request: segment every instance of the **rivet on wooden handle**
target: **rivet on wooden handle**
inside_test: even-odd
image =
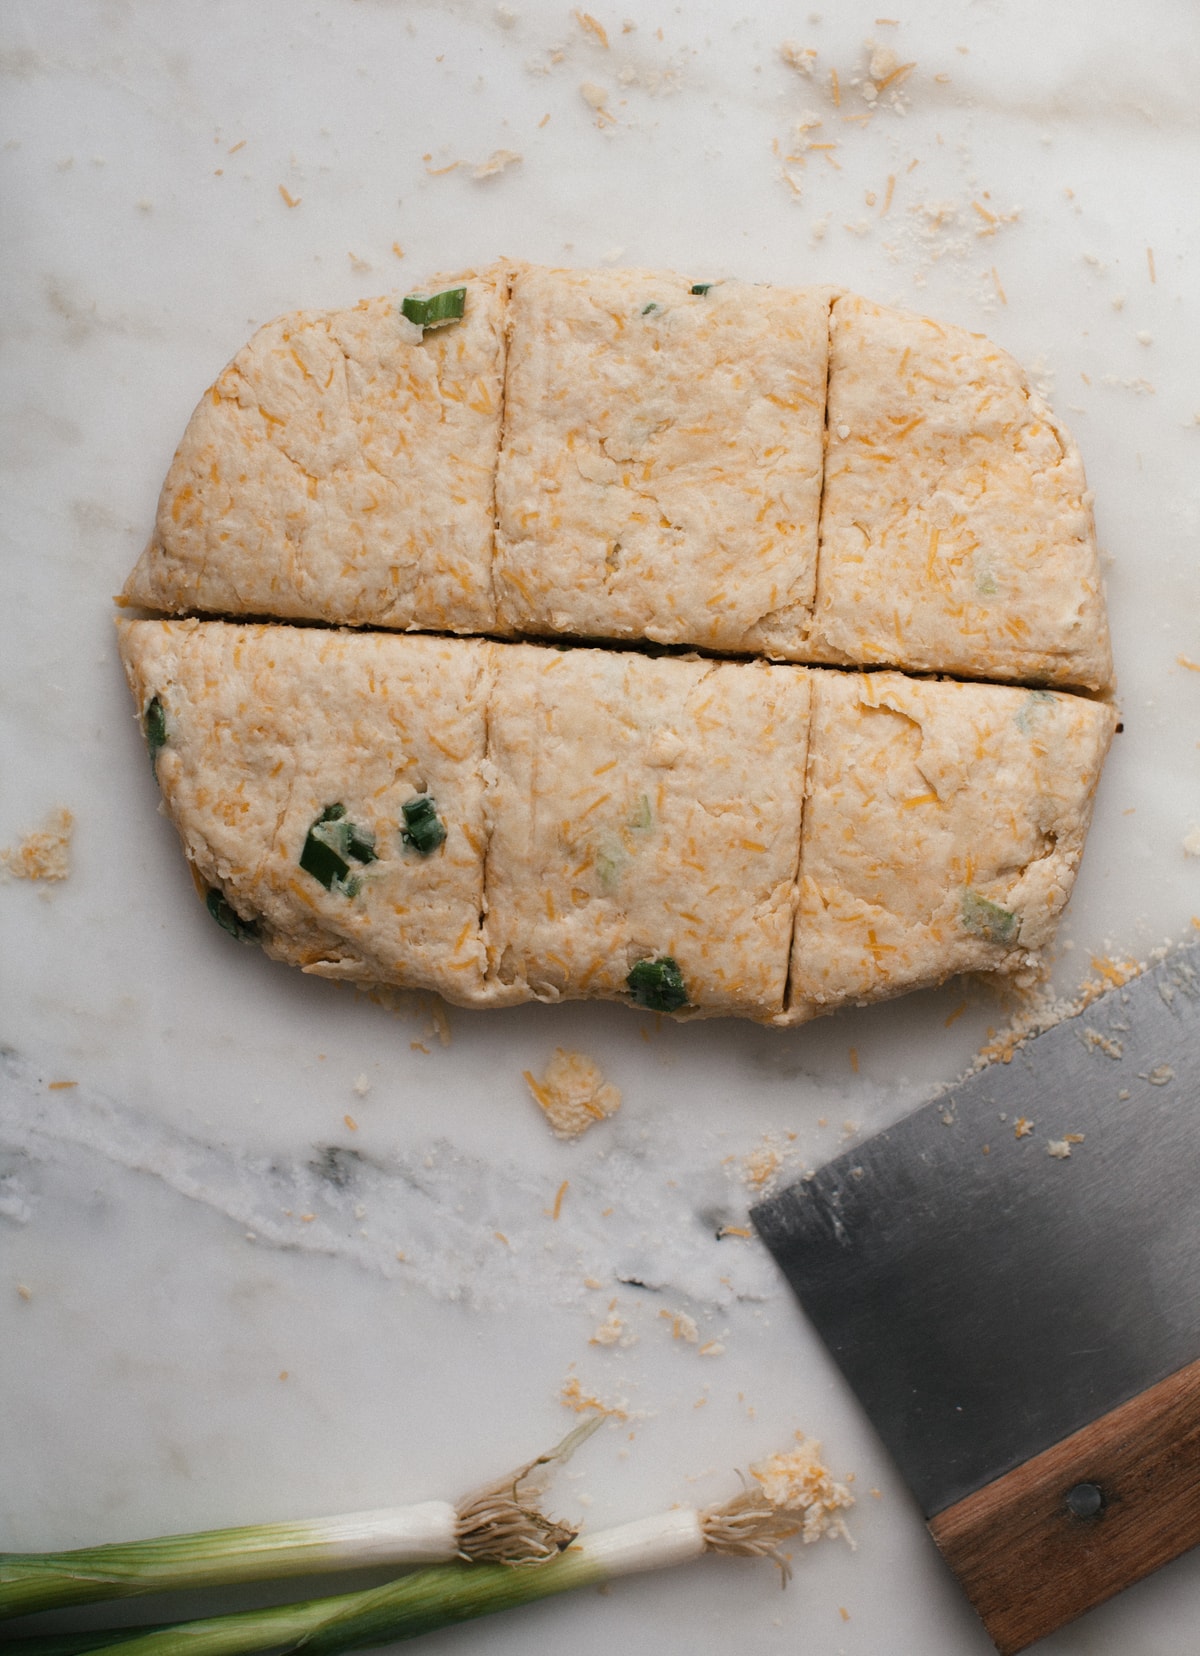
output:
[[[1002,1656],[1011,1656],[1200,1543],[1200,1363],[1196,1361],[931,1519],[928,1526],[941,1552],[961,1582]]]

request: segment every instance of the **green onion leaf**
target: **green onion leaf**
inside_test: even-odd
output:
[[[219,888],[210,888],[206,895],[206,906],[210,915],[220,927],[240,942],[255,943],[260,941],[258,921],[244,920],[233,908]]]
[[[445,842],[447,831],[437,812],[436,803],[431,795],[421,794],[404,804],[402,808],[405,826],[401,833],[402,843],[418,852],[423,856],[428,856]]]
[[[1020,923],[1015,913],[983,897],[969,888],[963,891],[960,911],[962,924],[967,931],[989,942],[1007,944],[1016,941]]]
[[[145,739],[153,762],[156,758],[159,750],[167,743],[167,727],[165,711],[159,697],[154,695],[144,709],[142,722]]]
[[[646,316],[660,309],[660,307],[657,301],[650,301],[642,308],[641,315]]]
[[[653,960],[647,959],[638,961],[627,975],[626,982],[635,1003],[648,1009],[663,1012],[673,1012],[687,1005],[687,991],[679,965],[672,956],[664,956]]]
[[[403,299],[401,307],[402,313],[407,320],[423,328],[435,328],[462,318],[465,311],[466,287],[459,287],[428,296],[410,294]]]
[[[701,283],[693,285],[690,289],[690,293],[695,296],[705,296],[713,285],[712,283]]]
[[[364,864],[377,860],[373,835],[347,819],[345,805],[336,803],[325,808],[309,829],[299,859],[299,866],[328,890],[336,890],[349,897],[355,897],[362,888],[362,878],[351,873],[351,860]]]

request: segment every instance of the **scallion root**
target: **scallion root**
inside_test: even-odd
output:
[[[599,1417],[577,1428],[552,1450],[534,1459],[509,1476],[490,1483],[466,1498],[458,1507],[458,1556],[465,1561],[502,1563],[513,1565],[545,1562],[574,1542],[578,1531],[546,1516],[535,1504],[548,1478],[540,1470],[566,1461],[577,1446],[600,1425]]]

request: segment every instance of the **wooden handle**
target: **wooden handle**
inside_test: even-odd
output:
[[[961,1582],[1002,1656],[1011,1656],[1200,1542],[1200,1363],[1196,1361],[931,1519],[928,1526],[941,1552]]]

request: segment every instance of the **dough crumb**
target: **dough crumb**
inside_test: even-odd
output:
[[[803,1512],[804,1518],[800,1534],[804,1544],[809,1544],[826,1535],[839,1536],[854,1544],[839,1513],[853,1506],[855,1501],[844,1484],[835,1481],[820,1459],[820,1444],[797,1431],[795,1449],[774,1455],[751,1466],[750,1473],[767,1501],[774,1507],[791,1512]]]
[[[525,1082],[555,1135],[564,1139],[576,1139],[597,1122],[615,1114],[622,1101],[619,1089],[607,1082],[597,1064],[582,1053],[558,1048],[539,1082],[530,1071],[523,1071]]]
[[[802,46],[793,40],[785,40],[778,47],[779,57],[786,66],[810,78],[818,56],[816,49]]]
[[[74,821],[72,813],[62,806],[48,815],[40,828],[25,835],[15,847],[0,849],[0,865],[8,876],[29,880],[62,881],[70,874],[70,844]]]
[[[578,1376],[571,1374],[564,1382],[560,1392],[560,1400],[564,1406],[578,1413],[595,1412],[605,1416],[621,1420],[629,1419],[629,1411],[618,1404],[606,1404],[595,1396],[585,1392]]]
[[[699,1331],[695,1321],[688,1313],[673,1311],[665,1308],[659,1311],[659,1317],[670,1322],[672,1326],[672,1338],[692,1344],[699,1344]]]
[[[610,1309],[605,1321],[598,1325],[589,1340],[589,1344],[607,1347],[617,1345],[628,1347],[636,1342],[637,1336],[627,1332],[627,1325],[614,1308]]]
[[[1047,1154],[1056,1159],[1066,1159],[1070,1157],[1072,1146],[1083,1142],[1084,1135],[1077,1133],[1068,1133],[1062,1139],[1047,1141]]]
[[[1186,856],[1200,857],[1200,824],[1195,824],[1190,827],[1189,831],[1182,841],[1182,848]],[[1196,421],[1200,425],[1200,416]]]
[[[522,153],[506,149],[495,149],[486,160],[476,165],[472,170],[472,177],[478,180],[495,176],[510,166],[521,162],[523,158]]]

